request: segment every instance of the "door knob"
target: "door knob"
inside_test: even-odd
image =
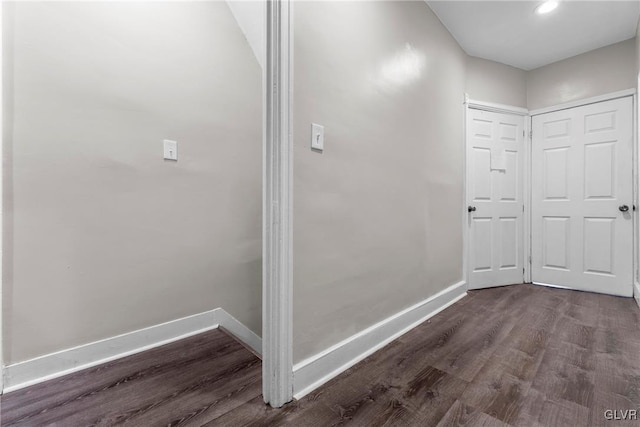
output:
[[[468,206],[468,212],[474,212],[476,211],[476,207],[472,206]]]
[[[629,206],[627,205],[622,205],[618,207],[621,212],[625,212],[629,211]]]

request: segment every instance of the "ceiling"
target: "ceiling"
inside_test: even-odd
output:
[[[426,1],[467,54],[513,66],[525,70],[530,70],[601,47],[635,37],[640,10],[640,0],[632,1],[561,1],[556,10],[544,15],[538,15],[533,11],[543,1],[448,1]]]

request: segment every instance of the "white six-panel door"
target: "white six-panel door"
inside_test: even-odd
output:
[[[532,279],[536,283],[564,286],[577,289],[632,297],[632,260],[633,254],[632,211],[632,97],[618,99],[539,115],[532,118],[532,253]]]
[[[524,118],[521,116],[469,109],[467,119],[467,183],[468,271],[468,286],[472,289],[523,283],[523,190],[522,186],[524,126]]]

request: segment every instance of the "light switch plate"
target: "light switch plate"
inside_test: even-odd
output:
[[[164,159],[177,161],[178,159],[177,145],[177,141],[165,140],[163,140],[164,154]]]
[[[311,149],[322,151],[324,144],[324,127],[320,125],[312,123],[311,142]]]

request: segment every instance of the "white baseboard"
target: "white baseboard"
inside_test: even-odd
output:
[[[462,298],[466,295],[466,282],[458,282],[435,295],[390,317],[301,362],[294,365],[294,398],[299,399],[394,340]]]
[[[262,339],[242,323],[229,314],[228,312],[221,308],[217,309],[217,318],[216,323],[251,349],[256,355],[261,356],[262,354]]]
[[[640,307],[640,283],[636,282],[634,285],[633,296],[635,300],[639,307]]]
[[[250,348],[257,354],[261,354],[261,338],[221,308],[216,309],[149,327],[128,333],[46,355],[29,360],[6,366],[4,370],[4,394],[13,391],[117,359],[147,350],[220,327],[224,328]]]

